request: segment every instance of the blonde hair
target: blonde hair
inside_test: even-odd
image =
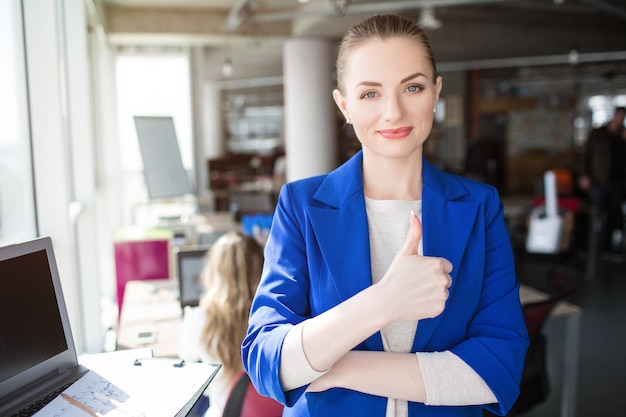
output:
[[[202,272],[202,281],[205,288],[205,293],[200,302],[200,306],[205,312],[207,319],[202,335],[203,345],[209,355],[222,361],[224,375],[233,377],[243,369],[241,358],[241,344],[245,336],[251,304],[260,279],[263,263],[263,249],[253,237],[240,232],[228,232],[217,240],[209,250],[207,262]]]
[[[399,38],[413,40],[424,47],[425,51],[433,72],[433,83],[437,75],[436,68],[436,64],[433,52],[425,32],[413,21],[407,18],[393,14],[379,14],[367,18],[351,27],[345,34],[339,46],[336,64],[337,74],[337,85],[340,91],[343,91],[343,82],[344,74],[346,70],[349,52],[356,47],[367,41],[374,39],[379,39],[383,40],[395,38]]]

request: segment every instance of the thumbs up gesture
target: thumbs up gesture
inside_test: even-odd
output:
[[[443,312],[448,295],[448,289],[453,281],[449,275],[452,270],[452,265],[446,258],[430,257],[418,255],[418,246],[422,236],[422,226],[416,215],[411,212],[410,227],[404,245],[397,254],[384,276],[378,284],[387,307],[390,321],[401,320],[418,320],[435,317]]]

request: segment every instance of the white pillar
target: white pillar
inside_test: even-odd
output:
[[[220,103],[220,91],[215,82],[204,82],[202,89],[203,103],[203,156],[204,160],[219,157],[223,155],[225,150],[222,125]]]
[[[335,43],[327,39],[317,38],[295,38],[285,42],[283,68],[284,80],[285,131],[286,175],[288,181],[299,179],[328,172],[337,166],[337,129],[335,104],[331,97],[334,86],[333,75],[335,67]]]
[[[201,211],[212,211],[214,208],[214,199],[213,192],[210,188],[210,180],[208,162],[209,159],[221,157],[224,153],[224,149],[223,128],[221,119],[220,96],[221,92],[215,82],[202,80],[200,85],[201,95],[201,109],[200,113],[201,117],[201,133],[196,144],[197,155],[196,160],[198,172],[198,200]]]

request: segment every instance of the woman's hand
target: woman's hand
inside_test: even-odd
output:
[[[435,317],[443,312],[448,295],[448,288],[452,285],[451,273],[453,266],[446,258],[430,257],[418,255],[418,246],[422,236],[422,226],[416,215],[411,213],[410,226],[404,246],[398,253],[382,279],[377,285],[386,301],[390,321],[401,320],[417,320]]]
[[[418,255],[418,245],[422,235],[421,226],[416,216],[412,214],[410,228],[404,245],[379,283],[370,286],[334,307],[315,317],[308,319],[302,329],[302,342],[303,350],[311,368],[321,371],[330,369],[340,359],[365,339],[379,331],[392,321],[401,320],[418,320],[437,316],[443,311],[448,295],[451,279],[449,273],[452,269],[451,263],[443,258],[426,257]]]

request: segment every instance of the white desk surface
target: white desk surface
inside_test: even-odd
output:
[[[178,350],[179,329],[182,316],[182,312],[178,298],[177,282],[173,280],[147,280],[145,281],[129,281],[126,285],[125,293],[117,335],[117,344],[119,349],[152,348],[155,357],[176,357]],[[154,339],[138,337],[141,334],[149,333],[154,335]]]
[[[154,358],[151,349],[146,348],[96,354],[80,355],[79,362],[91,371],[64,391],[76,400],[94,410],[100,411],[101,415],[127,417],[141,414],[147,417],[164,417],[187,416],[190,410],[220,369],[221,364],[187,363],[182,366],[173,366],[177,359]],[[71,406],[60,396],[48,405],[50,415],[82,416],[87,414],[79,408]],[[115,403],[104,402],[98,395],[104,398],[115,398]],[[141,366],[135,364],[136,359],[142,359]]]

